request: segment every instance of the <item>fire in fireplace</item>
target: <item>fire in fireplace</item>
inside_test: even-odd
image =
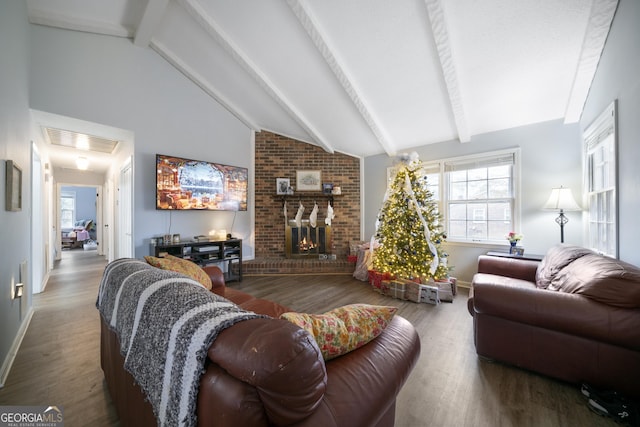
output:
[[[302,258],[312,256],[318,256],[321,254],[327,254],[330,252],[331,232],[331,227],[323,224],[318,224],[315,228],[311,227],[308,220],[302,220],[302,226],[297,228],[295,220],[290,219],[285,231],[285,252],[286,258]]]

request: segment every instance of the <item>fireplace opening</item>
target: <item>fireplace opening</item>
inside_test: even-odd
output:
[[[302,220],[301,227],[297,227],[295,220],[290,219],[285,231],[285,252],[286,258],[304,258],[312,256],[317,257],[321,254],[329,254],[331,238],[331,227],[323,224],[312,228],[308,220]]]

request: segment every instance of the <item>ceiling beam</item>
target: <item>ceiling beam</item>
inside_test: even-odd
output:
[[[314,141],[326,151],[330,153],[334,153],[334,148],[292,103],[266,75],[233,41],[223,30],[212,17],[208,15],[197,0],[178,0],[178,2],[211,37],[258,83],[262,89],[272,97],[293,119],[300,126],[309,134]]]
[[[573,83],[566,110],[564,123],[574,123],[579,121],[603,50],[615,13],[618,4],[618,0],[594,0],[591,11]]]
[[[329,45],[328,38],[321,29],[319,24],[309,7],[307,2],[296,0],[287,0],[287,3],[317,48],[358,111],[387,154],[391,156],[395,155],[397,150],[396,146],[390,140],[380,124],[379,120],[375,119],[373,114],[371,108],[367,106],[360,93],[353,83],[353,79],[349,77],[345,69],[334,53],[338,51]]]
[[[133,31],[125,26],[96,20],[91,20],[85,17],[71,16],[67,14],[62,14],[49,11],[44,11],[30,6],[28,14],[30,23],[40,25],[69,30],[98,34],[127,38],[133,37]]]
[[[148,47],[156,29],[162,20],[169,0],[149,0],[142,17],[137,27],[134,39],[134,44],[141,47]]]
[[[249,128],[257,132],[261,130],[260,126],[250,118],[250,116],[233,103],[213,87],[207,83],[207,80],[186,64],[172,51],[159,41],[155,40],[151,40],[150,47],[155,51],[175,68],[213,98],[239,120]]]
[[[452,55],[450,40],[443,11],[440,0],[425,0],[432,31],[434,38],[448,94],[450,104],[457,130],[458,136],[460,142],[469,142],[471,137],[467,122],[455,64]]]

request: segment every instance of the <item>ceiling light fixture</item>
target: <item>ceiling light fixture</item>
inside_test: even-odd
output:
[[[85,157],[78,157],[76,160],[76,164],[78,169],[81,170],[87,170],[88,168],[89,162],[87,158]]]

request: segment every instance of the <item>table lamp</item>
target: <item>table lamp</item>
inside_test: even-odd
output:
[[[560,225],[561,243],[564,243],[564,225],[568,222],[568,218],[564,215],[564,211],[577,211],[582,210],[575,200],[570,189],[561,186],[558,188],[553,188],[549,198],[543,207],[546,210],[550,210],[559,211],[559,216],[554,220]]]

